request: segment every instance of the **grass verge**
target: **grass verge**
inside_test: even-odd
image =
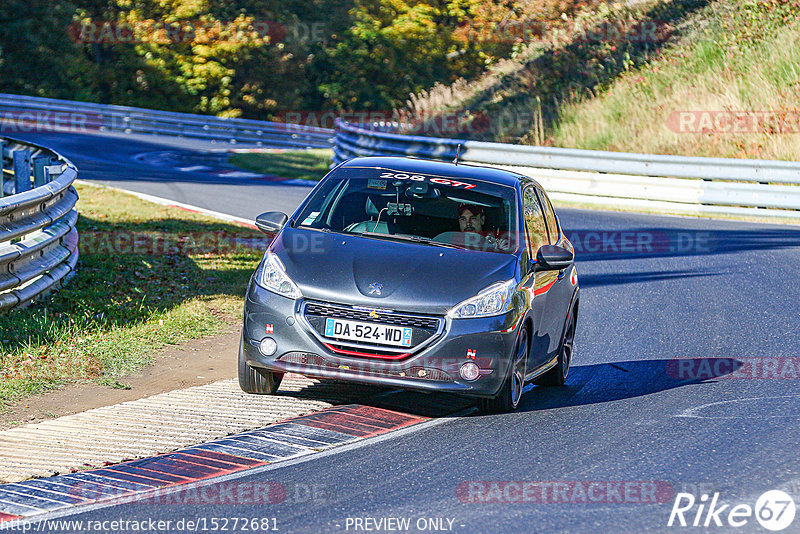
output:
[[[800,161],[800,145],[798,141],[798,89],[800,85],[800,3],[772,0],[753,2],[718,0],[698,11],[681,37],[661,54],[640,68],[626,73],[593,98],[582,99],[562,107],[558,123],[552,133],[552,143],[558,146],[622,151],[704,156],[789,160]],[[704,124],[703,120],[711,116],[724,118]],[[688,119],[682,129],[679,119],[682,113]],[[737,122],[730,126],[724,121],[730,118]]]
[[[278,176],[287,179],[298,179],[318,181],[328,172],[332,159],[332,149],[309,149],[305,150],[271,151],[240,153],[232,155],[229,160],[231,164],[250,171]]]
[[[512,57],[495,64],[476,80],[460,80],[411,97],[408,108],[424,117],[452,111],[481,119],[466,135],[473,139],[560,147],[682,155],[787,160],[800,161],[798,89],[800,82],[800,2],[777,0],[643,0],[624,3],[605,3],[578,13],[563,24],[572,29],[559,28],[559,21],[548,21],[549,30],[542,39],[523,40]],[[624,29],[654,29],[627,34],[604,30],[609,26]]]
[[[73,381],[93,380],[110,387],[127,387],[120,381],[149,364],[156,350],[166,345],[222,332],[230,322],[239,320],[247,283],[262,254],[242,242],[258,247],[264,236],[249,229],[176,208],[150,203],[121,192],[95,186],[77,185],[80,197],[78,227],[81,240],[77,273],[65,288],[46,299],[27,308],[0,316],[0,409],[14,401]]]

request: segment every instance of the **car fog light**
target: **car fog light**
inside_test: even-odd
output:
[[[277,348],[277,343],[271,338],[267,337],[262,339],[260,343],[259,348],[260,352],[265,356],[271,356],[276,352]]]
[[[471,381],[475,380],[479,377],[480,373],[479,367],[474,363],[468,362],[463,364],[460,368],[460,375],[464,380]]]

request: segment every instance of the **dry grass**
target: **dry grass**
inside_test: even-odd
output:
[[[551,136],[554,145],[582,148],[669,154],[790,160],[800,160],[800,133],[781,132],[767,125],[762,130],[735,134],[711,130],[706,133],[678,133],[673,130],[675,113],[682,111],[769,111],[786,113],[795,120],[787,125],[796,129],[800,98],[800,22],[777,28],[767,17],[752,22],[749,31],[759,33],[756,39],[744,38],[744,27],[732,28],[728,21],[735,20],[731,11],[739,7],[729,2],[717,2],[704,12],[695,29],[663,57],[638,71],[626,74],[603,95],[564,106],[558,123]]]
[[[469,138],[502,142],[622,151],[726,157],[800,160],[800,133],[786,133],[800,130],[800,9],[796,3],[773,0],[756,2],[733,0],[646,0],[625,5],[604,3],[579,11],[560,27],[593,27],[605,21],[640,20],[659,21],[669,32],[652,46],[603,40],[588,41],[555,31],[553,39],[536,41],[517,48],[514,56],[491,67],[478,79],[437,86],[410,99],[406,108],[416,115],[427,116],[437,113],[463,113],[489,125],[470,133]],[[669,120],[677,121],[675,113],[683,111],[723,111],[771,111],[789,120],[779,125],[774,119],[756,130],[737,134],[709,131],[702,133],[678,133],[670,128]]]
[[[625,60],[623,51],[612,50],[613,42],[599,43],[602,50],[590,43],[583,44],[584,33],[607,21],[621,22],[639,20],[661,3],[657,0],[640,0],[625,3],[597,1],[573,4],[583,6],[569,11],[569,16],[557,17],[540,13],[535,5],[530,6],[529,18],[546,28],[544,34],[518,42],[511,57],[497,62],[490,66],[484,75],[472,80],[460,79],[451,84],[437,84],[429,90],[411,96],[402,111],[416,117],[427,117],[454,112],[472,117],[483,124],[470,138],[507,142],[518,142],[522,140],[545,142],[545,127],[552,122],[554,114],[551,108],[557,107],[566,99],[587,93],[582,83],[572,79],[581,76],[582,65],[577,61],[570,65],[563,53],[566,47],[572,47],[588,61],[597,61],[588,57],[598,51],[600,55],[615,54],[621,57],[614,60],[621,65]]]
[[[120,191],[79,184],[78,227],[81,237],[81,252],[76,276],[57,293],[27,308],[0,315],[0,411],[11,401],[74,381],[91,380],[114,387],[123,387],[118,381],[149,364],[154,352],[164,346],[223,332],[231,322],[240,321],[243,297],[248,281],[262,254],[245,246],[229,251],[204,248],[200,238],[218,236],[223,233],[234,238],[248,239],[262,236],[252,230],[179,209],[147,202]],[[196,246],[159,251],[157,247],[134,249],[124,245],[133,242],[134,236],[158,236],[172,239],[197,238]]]

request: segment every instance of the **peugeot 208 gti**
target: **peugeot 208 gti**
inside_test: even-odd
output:
[[[572,357],[579,298],[573,247],[563,234],[548,197],[538,183],[527,177],[498,169],[407,158],[371,157],[350,159],[329,172],[290,217],[275,211],[258,216],[256,226],[274,237],[248,286],[238,372],[241,389],[249,393],[274,394],[287,371],[308,376],[423,390],[450,392],[475,397],[485,413],[516,410],[526,383],[561,385],[566,380]]]

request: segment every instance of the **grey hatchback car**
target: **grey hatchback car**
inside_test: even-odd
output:
[[[274,237],[250,281],[246,297],[238,373],[241,389],[252,394],[275,394],[284,373],[421,390],[450,392],[474,397],[484,413],[516,410],[526,384],[564,385],[572,359],[580,294],[572,244],[564,235],[546,192],[533,179],[500,169],[395,157],[371,157],[350,159],[330,170],[291,216],[275,211],[258,216],[256,226]]]

